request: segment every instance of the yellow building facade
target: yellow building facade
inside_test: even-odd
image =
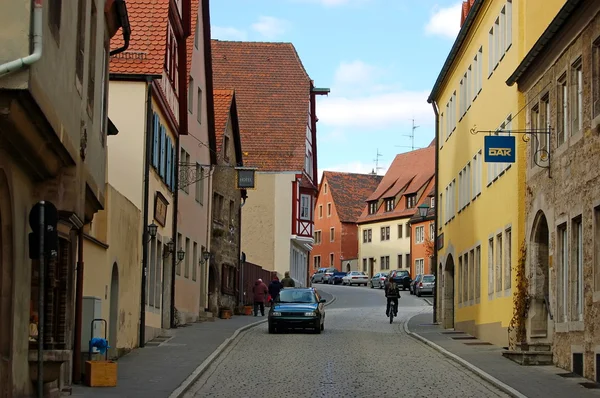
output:
[[[547,9],[559,9],[565,0],[511,0],[475,0],[467,14],[458,36],[436,82],[428,101],[435,106],[437,119],[437,197],[438,201],[437,262],[437,318],[444,327],[465,331],[485,341],[502,346],[508,346],[508,327],[513,315],[513,297],[516,291],[516,267],[519,261],[521,245],[524,240],[525,160],[526,145],[521,134],[516,134],[515,163],[485,163],[484,158],[484,138],[490,131],[502,135],[509,135],[510,130],[522,130],[526,128],[523,97],[515,87],[508,87],[505,83],[527,51],[537,41],[525,32],[542,32],[555,14]],[[536,11],[543,5],[543,12]]]
[[[363,271],[369,275],[372,276],[380,272],[388,272],[392,270],[403,269],[410,270],[410,226],[408,222],[410,217],[404,218],[392,218],[376,222],[371,222],[363,224],[359,224],[358,229],[359,250],[358,265],[358,270]]]

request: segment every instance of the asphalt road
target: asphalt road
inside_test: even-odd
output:
[[[222,354],[184,396],[189,397],[225,397],[229,398],[256,397],[423,397],[507,397],[507,395],[436,351],[404,333],[403,323],[414,314],[431,311],[431,306],[422,299],[403,292],[399,307],[399,315],[391,326],[385,314],[385,298],[382,290],[363,287],[334,286],[317,284],[316,288],[336,296],[336,301],[326,308],[325,331],[320,335],[307,332],[293,332],[269,335],[266,324],[248,330]]]

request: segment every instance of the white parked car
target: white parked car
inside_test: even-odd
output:
[[[342,279],[342,284],[345,285],[362,285],[367,286],[367,285],[369,281],[368,277],[364,272],[358,271],[352,271],[345,275]]]

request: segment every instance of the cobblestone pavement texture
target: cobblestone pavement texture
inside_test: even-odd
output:
[[[147,346],[143,348],[134,350],[117,361],[118,369],[118,379],[116,387],[98,387],[92,388],[81,385],[73,385],[72,396],[84,397],[157,398],[166,398],[202,363],[227,339],[231,337],[237,329],[265,319],[267,317],[241,316],[235,316],[227,320],[217,319],[213,322],[206,322],[196,323],[173,330],[173,338],[158,346]],[[322,295],[326,300],[331,301],[334,296],[324,291]]]
[[[552,366],[523,366],[502,357],[502,347],[482,345],[470,346],[463,341],[454,340],[452,335],[443,334],[443,329],[437,325],[432,325],[432,314],[421,314],[412,318],[408,324],[409,330],[421,336],[463,359],[530,398],[561,397],[575,397],[579,398],[600,397],[600,389],[587,389],[578,383],[591,381],[578,377],[562,377],[558,375],[571,372]],[[479,340],[468,340],[467,343],[479,342]]]
[[[268,334],[266,325],[261,325],[243,333],[187,392],[185,397],[308,397],[474,397],[507,397],[504,393],[455,362],[447,358],[435,350],[404,333],[403,322],[416,313],[431,311],[431,307],[423,300],[405,293],[400,301],[399,316],[391,326],[385,312],[383,292],[364,288],[335,286],[324,288],[337,296],[337,301],[326,310],[325,331],[320,335],[304,332],[292,332],[272,335]]]

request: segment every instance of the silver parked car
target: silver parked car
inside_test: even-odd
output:
[[[416,283],[414,289],[415,289],[415,293],[419,298],[423,294],[433,294],[433,290],[435,289],[435,276],[431,274],[425,274],[421,277],[420,281]]]
[[[389,273],[383,272],[375,274],[370,280],[369,283],[372,289],[376,287],[382,289],[383,289],[385,285],[385,281]]]

